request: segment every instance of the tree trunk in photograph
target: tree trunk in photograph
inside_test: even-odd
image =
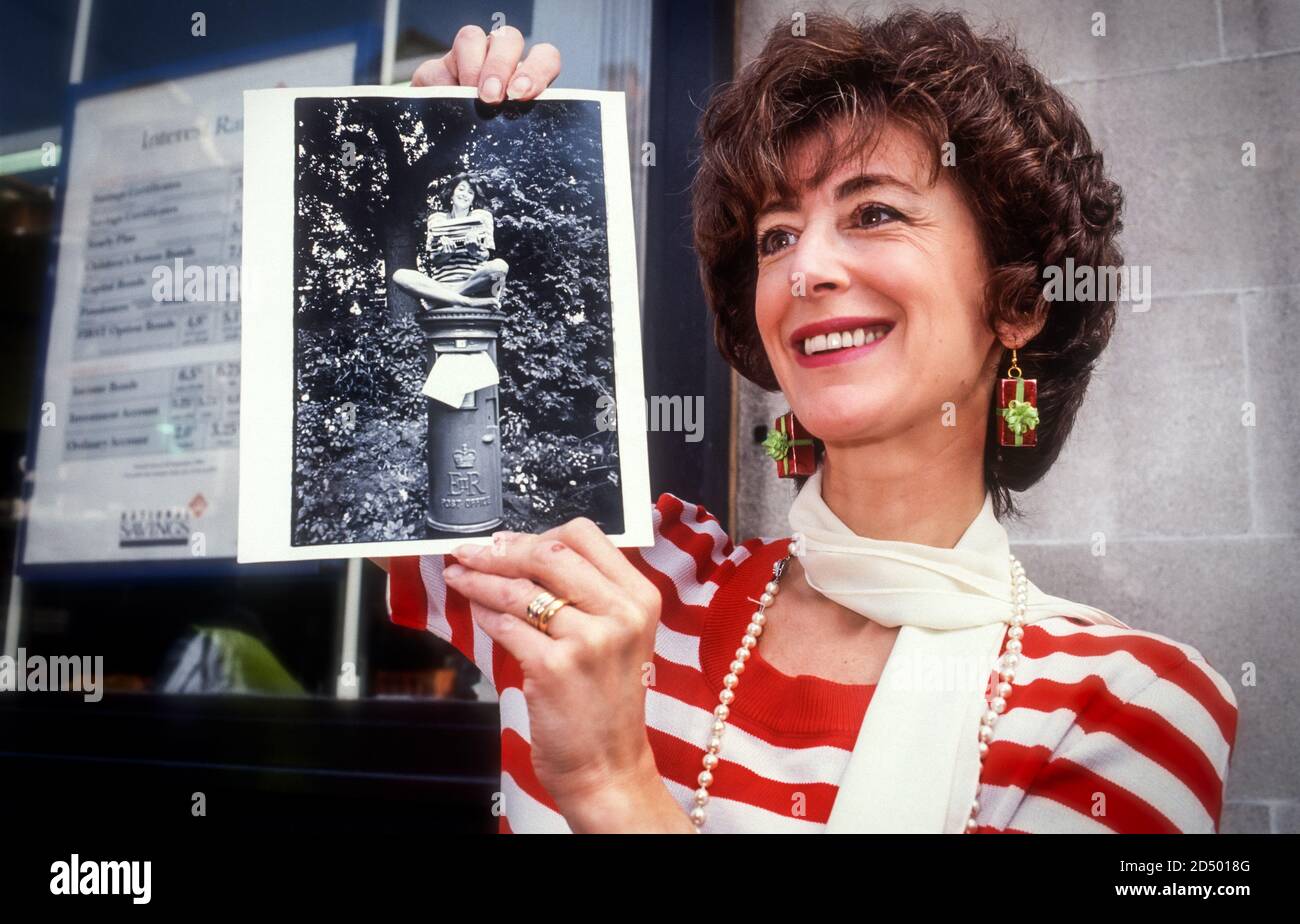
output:
[[[388,181],[386,185],[388,195],[382,206],[372,211],[376,227],[387,228],[383,238],[384,276],[390,319],[395,320],[414,313],[419,309],[418,299],[391,283],[393,274],[397,269],[418,267],[416,254],[423,245],[420,222],[425,208],[425,157],[409,164],[402,154],[403,146],[395,118],[372,120],[370,126],[378,140],[378,150],[384,152]]]
[[[384,275],[390,319],[395,321],[404,316],[410,316],[419,310],[419,302],[412,294],[393,284],[392,277],[397,269],[417,267],[417,248],[410,222],[402,221],[391,226],[383,242],[383,251],[385,264]]]

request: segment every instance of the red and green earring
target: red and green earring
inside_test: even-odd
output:
[[[999,393],[998,424],[1000,446],[1036,446],[1036,429],[1039,423],[1037,403],[1037,379],[1025,379],[1017,361],[1017,351],[1012,348],[1012,358],[1006,377],[1000,379]]]
[[[791,411],[777,418],[762,444],[765,451],[776,463],[778,477],[810,476],[817,471],[816,448],[812,435],[805,430]]]

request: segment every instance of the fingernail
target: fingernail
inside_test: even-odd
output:
[[[461,565],[453,563],[444,567],[444,577],[447,578],[454,579],[462,575],[467,570]]]
[[[488,102],[499,102],[502,88],[500,79],[495,76],[490,76],[483,82],[481,90],[481,94],[484,100]]]
[[[520,74],[510,84],[507,92],[510,99],[516,99],[528,93],[532,86],[532,80],[525,75]]]
[[[463,544],[453,550],[453,555],[458,559],[471,559],[481,553],[483,547],[472,544]]]

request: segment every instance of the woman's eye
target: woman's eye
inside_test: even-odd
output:
[[[780,243],[783,236],[793,238],[793,234],[786,229],[771,229],[759,236],[758,248],[760,255],[771,255],[789,244]]]
[[[889,207],[878,205],[867,205],[859,208],[854,215],[854,223],[862,227],[872,227],[900,217],[899,213]],[[884,216],[883,220],[875,221],[864,221],[866,216],[877,215]]]

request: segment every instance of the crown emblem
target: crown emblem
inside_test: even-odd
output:
[[[462,447],[452,453],[456,467],[464,469],[473,468],[476,460],[476,452],[468,447],[468,443],[462,443]]]

